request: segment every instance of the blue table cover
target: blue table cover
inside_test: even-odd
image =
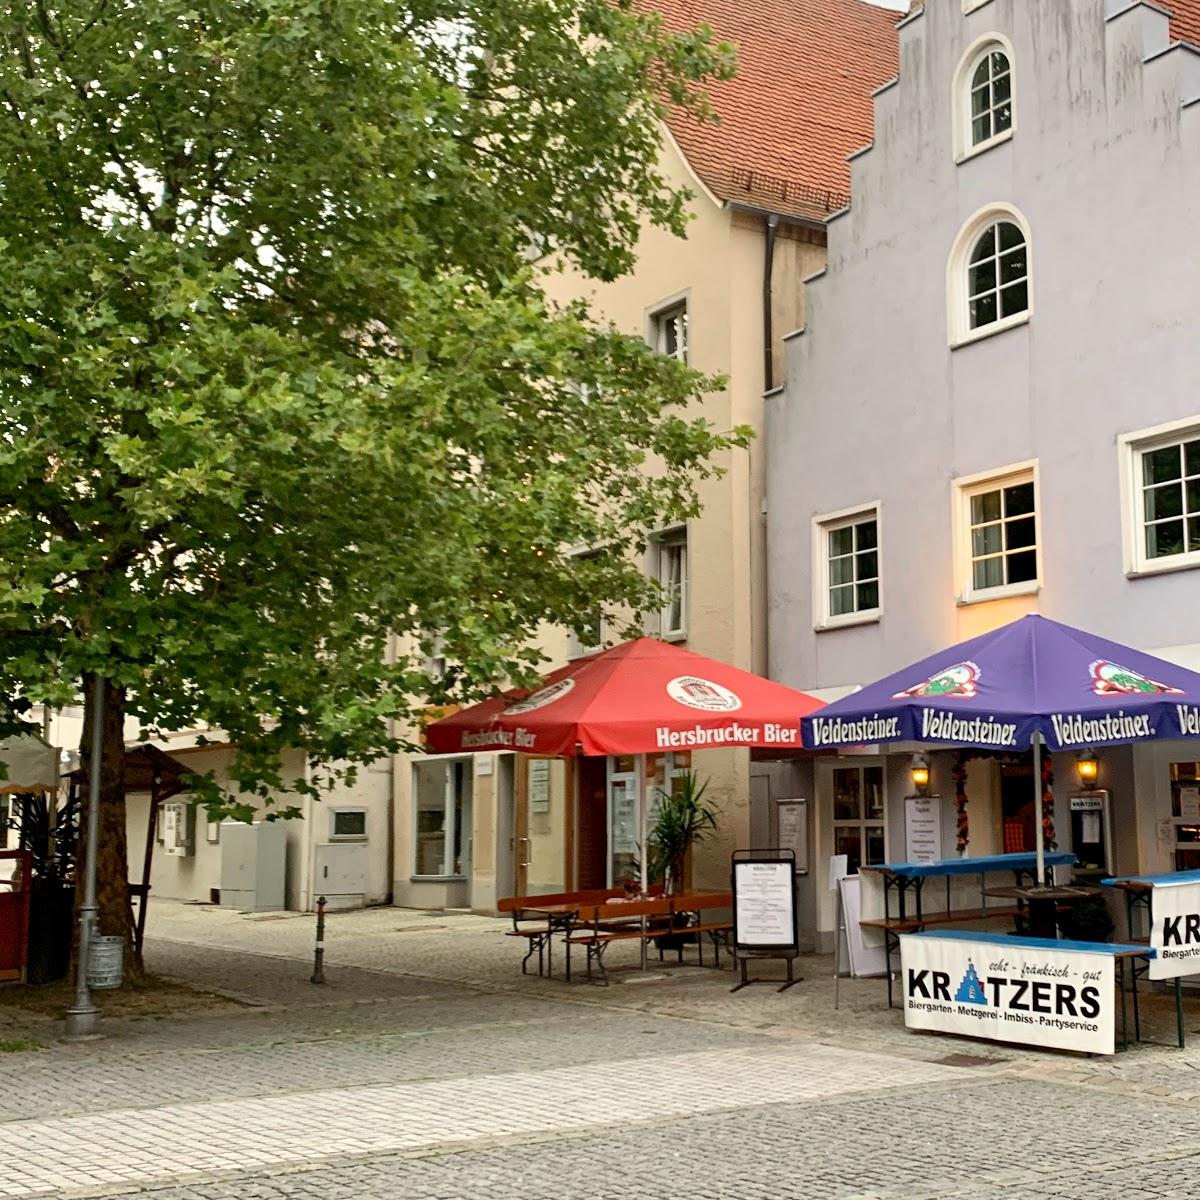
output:
[[[1036,869],[1037,859],[1035,852],[959,858],[925,864],[913,863],[898,863],[864,866],[859,869],[888,873],[903,878],[921,878],[966,875],[1005,871],[1032,871]],[[1066,851],[1047,851],[1044,855],[1044,862],[1047,867],[1077,864],[1078,860],[1074,854]]]
[[[1122,883],[1138,883],[1156,886],[1167,886],[1200,883],[1200,870],[1141,876],[1127,876],[1106,878],[1100,882],[1105,886],[1115,887]]]
[[[1113,956],[1119,953],[1135,952],[1146,957],[1155,957],[1156,951],[1147,945],[1098,943],[1061,939],[1023,937],[1005,934],[942,929],[910,934],[904,936],[947,940],[968,941],[1026,949],[1039,949],[1082,952]]]

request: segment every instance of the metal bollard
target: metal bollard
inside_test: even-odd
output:
[[[325,980],[323,963],[324,953],[324,937],[326,897],[320,896],[317,901],[317,913],[316,936],[313,971],[309,982],[315,984],[324,984]]]

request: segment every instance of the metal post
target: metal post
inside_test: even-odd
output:
[[[326,896],[320,896],[317,901],[317,911],[316,938],[314,954],[314,966],[310,981],[314,984],[324,984],[325,980],[323,963],[324,951],[324,935]]]
[[[1045,862],[1042,763],[1042,746],[1043,738],[1041,732],[1035,732],[1032,739],[1034,780],[1036,797],[1035,812],[1036,836],[1036,870],[1038,887],[1045,885]]]
[[[98,672],[93,679],[93,723],[89,767],[89,791],[84,870],[84,894],[79,916],[79,946],[76,974],[76,993],[74,1005],[66,1013],[66,1028],[69,1039],[99,1036],[100,1014],[92,1000],[87,980],[91,941],[96,919],[96,862],[98,850],[98,840],[101,768],[102,764],[105,680]]]

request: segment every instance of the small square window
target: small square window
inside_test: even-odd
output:
[[[340,809],[332,811],[332,818],[331,839],[354,839],[365,840],[367,835],[366,820],[366,809]]]
[[[1133,518],[1137,532],[1133,558],[1134,570],[1156,570],[1181,566],[1200,565],[1200,441],[1193,430],[1155,443],[1128,444],[1133,486]]]

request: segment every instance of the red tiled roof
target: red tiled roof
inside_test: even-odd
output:
[[[679,112],[669,114],[667,124],[699,178],[721,199],[742,201],[776,211],[821,217],[848,204],[850,177],[847,156],[871,142],[873,134],[872,91],[898,74],[897,12],[854,0],[646,0],[647,6],[662,11],[671,29],[709,23],[719,39],[734,42],[738,49],[738,74],[734,80],[706,85],[720,124],[701,124]]]
[[[1200,0],[1166,0],[1165,7],[1172,12],[1171,35],[1174,40],[1185,40],[1200,47]]]

